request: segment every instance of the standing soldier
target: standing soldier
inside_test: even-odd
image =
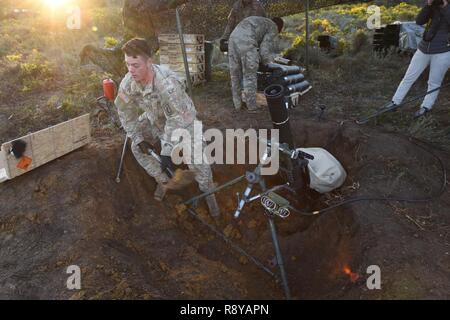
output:
[[[228,22],[223,35],[222,34],[221,40],[228,40],[230,35],[238,24],[244,19],[251,16],[259,16],[266,17],[265,11],[263,7],[258,0],[237,0],[233,5],[233,6],[228,17]]]
[[[171,156],[173,147],[171,143],[172,133],[177,129],[186,129],[194,138],[194,122],[196,118],[196,110],[192,101],[185,91],[182,82],[168,69],[152,63],[151,56],[152,52],[146,41],[140,38],[134,38],[126,43],[122,49],[125,55],[125,61],[129,71],[121,82],[115,102],[122,125],[132,141],[131,149],[137,161],[158,184],[154,195],[156,200],[161,201],[165,195],[169,178],[165,170],[172,165]],[[206,192],[214,187],[210,165],[203,164],[189,164],[189,169],[194,172],[196,180],[202,192]],[[206,198],[207,203],[210,213],[213,217],[218,217],[220,213],[214,193]],[[147,152],[159,140],[161,144],[161,164]]]
[[[240,22],[230,36],[228,50],[232,92],[234,107],[239,110],[243,104],[241,92],[243,87],[243,95],[248,111],[254,111],[259,110],[256,103],[257,81],[257,72],[259,67],[259,63],[267,64],[273,61],[277,57],[278,45],[278,35],[281,31],[284,24],[282,18],[273,18],[272,20],[264,17],[251,16]]]

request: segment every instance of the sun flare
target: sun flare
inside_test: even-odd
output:
[[[67,2],[67,0],[43,0],[44,4],[49,7],[54,8],[60,7],[66,4]]]

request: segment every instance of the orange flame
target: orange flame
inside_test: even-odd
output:
[[[344,265],[343,272],[350,277],[351,282],[355,283],[359,278],[359,275],[357,273],[353,273],[351,269],[349,268],[351,267],[345,266]]]

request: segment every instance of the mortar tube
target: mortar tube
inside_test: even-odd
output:
[[[294,149],[295,147],[289,121],[289,113],[288,108],[285,101],[284,91],[284,87],[280,85],[274,84],[266,88],[264,92],[266,98],[274,129],[278,129],[279,133],[280,143],[287,143],[290,149]]]
[[[279,139],[280,144],[284,143],[288,144],[290,150],[296,149],[289,121],[289,111],[287,103],[285,100],[285,90],[283,86],[275,84],[266,88],[265,93],[266,98],[274,129],[279,129]],[[298,186],[295,189],[299,190],[306,186],[305,181],[305,171],[299,165],[298,160],[294,160],[289,157],[283,157],[281,160],[287,170],[288,174],[287,180],[290,184]]]

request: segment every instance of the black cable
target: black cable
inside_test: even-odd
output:
[[[396,104],[396,108],[397,108],[404,105],[418,100],[434,92],[439,91],[442,89],[450,86],[450,82],[436,88],[426,92],[425,94],[421,94],[411,98],[411,99],[408,100],[397,105]]]
[[[422,146],[416,142],[427,144],[426,142],[415,138],[410,136],[404,138],[409,138],[409,141],[418,147],[424,150],[430,154],[437,159],[440,165],[442,172],[442,184],[439,192],[432,196],[426,198],[420,199],[407,198],[395,197],[368,197],[364,196],[360,197],[356,197],[348,199],[322,209],[310,212],[305,212],[297,210],[295,211],[302,215],[308,216],[312,216],[319,215],[345,205],[357,202],[366,201],[402,202],[411,203],[424,203],[432,201],[440,197],[445,192],[447,185],[447,171],[445,167],[444,163],[441,158],[432,151],[426,147]],[[413,140],[417,142],[412,141]]]
[[[399,104],[398,105],[394,103],[393,102],[388,105],[383,107],[374,113],[362,119],[356,120],[357,125],[358,124],[364,124],[368,122],[372,119],[377,117],[387,112],[396,110],[397,109],[402,106],[418,100],[434,92],[438,91],[442,89],[450,86],[450,82],[436,88],[419,95],[415,96],[410,99]]]

